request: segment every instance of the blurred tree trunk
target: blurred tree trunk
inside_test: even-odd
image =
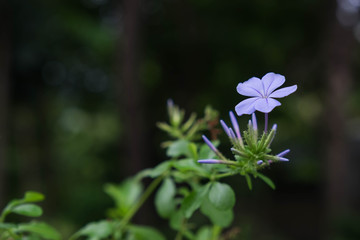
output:
[[[19,177],[20,189],[22,192],[30,190],[41,191],[40,166],[39,155],[42,150],[40,146],[37,134],[37,123],[38,119],[37,112],[34,111],[35,107],[32,105],[24,104],[14,109],[14,131],[13,135],[16,152],[15,154],[16,158],[19,163],[19,170],[18,175]]]
[[[125,159],[121,159],[125,165],[126,172],[124,172],[126,175],[133,174],[143,168],[146,158],[147,146],[145,142],[144,113],[144,104],[142,100],[142,96],[141,85],[139,79],[139,43],[140,21],[140,0],[123,0],[123,14],[124,30],[121,45],[119,48],[118,62],[120,62],[120,68],[121,72],[119,75],[120,80],[118,84],[118,91],[119,99],[121,102],[121,114],[123,121],[125,133],[126,157]]]
[[[147,137],[145,125],[145,105],[143,98],[142,88],[139,77],[139,68],[140,38],[140,22],[141,0],[123,0],[123,17],[124,29],[118,53],[118,60],[120,67],[119,79],[117,92],[119,96],[121,110],[120,110],[124,126],[125,136],[125,141],[121,141],[126,147],[125,158],[121,159],[120,165],[125,167],[125,171],[122,172],[123,176],[129,176],[145,168],[148,160],[148,150]],[[150,210],[150,206],[147,202],[142,208],[139,214],[135,215],[135,222],[142,224],[150,224],[154,215]],[[148,107],[152,104],[146,104]]]
[[[335,15],[335,8],[336,2],[333,0],[333,7],[328,27],[328,31],[326,35],[325,54],[325,78],[327,82],[326,100],[327,110],[325,118],[327,131],[326,146],[327,155],[326,156],[327,165],[326,174],[326,181],[327,185],[326,190],[326,219],[330,222],[340,216],[347,210],[350,194],[348,177],[349,173],[349,152],[346,133],[346,104],[350,91],[350,87],[352,80],[352,69],[351,69],[355,44],[355,40],[352,31],[340,25]]]
[[[10,25],[10,21],[8,1],[2,0],[0,6],[0,19],[0,27],[1,31],[0,40],[0,206],[3,206],[5,200],[6,186],[6,173],[7,145],[7,127],[9,95],[10,61],[10,53],[11,45],[10,38],[11,34]]]

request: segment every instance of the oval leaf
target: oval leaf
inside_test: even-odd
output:
[[[181,209],[183,211],[186,218],[190,218],[192,216],[193,212],[197,210],[200,206],[201,204],[208,192],[209,191],[210,183],[192,192],[184,199],[182,204]]]
[[[233,208],[233,207],[235,203],[235,195],[232,189],[228,184],[217,182],[215,182],[212,186],[209,192],[209,200],[217,209],[222,210],[227,210]]]
[[[74,236],[88,236],[89,238],[100,239],[108,238],[113,232],[114,230],[114,224],[111,222],[106,220],[102,220],[104,221],[94,222],[88,224],[77,232]]]
[[[166,161],[164,162],[163,162],[158,165],[152,169],[151,170],[150,174],[149,175],[150,177],[155,178],[163,174],[167,171],[168,171],[171,166],[172,162],[170,161]]]
[[[181,159],[183,160],[179,160],[175,162],[174,161],[173,167],[182,172],[193,171],[203,175],[207,174],[207,171],[201,166],[200,166],[196,163],[195,163],[193,159]]]
[[[213,224],[218,225],[221,227],[226,227],[230,226],[230,225],[233,220],[233,212],[231,209],[225,210],[220,210],[215,207],[208,199],[205,199],[202,204],[200,208],[200,210],[205,216],[209,217],[209,218]]]
[[[19,232],[28,232],[35,233],[41,236],[42,238],[50,240],[57,240],[61,239],[61,237],[58,231],[56,230],[51,226],[45,223],[41,222],[30,222],[32,223],[19,224],[16,231]]]
[[[170,218],[169,224],[172,229],[176,230],[180,230],[180,229],[182,226],[183,220],[184,222],[184,217],[182,211],[177,211],[173,213]]]
[[[38,206],[34,204],[24,204],[14,207],[11,211],[11,212],[30,217],[38,217],[42,215],[42,211],[41,207]]]
[[[135,239],[144,240],[166,240],[164,236],[157,230],[153,228],[145,226],[129,226],[128,228],[131,233],[135,236]]]
[[[195,240],[206,240],[211,239],[212,233],[212,229],[210,227],[206,226],[205,226],[201,228],[200,228],[197,233],[196,236]]]
[[[24,200],[27,202],[36,202],[43,201],[45,197],[43,194],[37,192],[31,191],[27,191],[25,194]]]
[[[109,196],[113,198],[113,199],[116,204],[117,209],[119,210],[119,214],[123,216],[135,203],[142,193],[143,187],[141,183],[135,179],[131,178],[126,180],[119,185],[111,184],[106,184],[104,188],[104,190]]]
[[[5,223],[0,223],[0,230],[6,230],[11,228],[15,228],[17,226],[15,224]]]
[[[178,140],[174,142],[173,142],[168,149],[166,155],[167,153],[167,156],[175,158],[183,155],[188,156],[190,155],[189,147],[189,142],[185,140]]]
[[[171,215],[175,208],[174,197],[176,193],[176,188],[175,184],[171,178],[166,178],[163,182],[156,194],[155,199],[155,204],[157,211],[161,217],[166,218],[167,218]]]

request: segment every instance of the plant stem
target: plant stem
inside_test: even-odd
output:
[[[163,174],[152,181],[152,182],[145,191],[139,200],[128,212],[124,217],[121,222],[120,230],[121,229],[127,225],[132,218],[143,204],[164,178],[165,174]]]
[[[176,240],[182,240],[182,233],[183,232],[179,231],[176,236],[175,239]]]
[[[211,240],[218,240],[219,238],[219,236],[221,232],[221,227],[217,225],[214,225],[212,231],[212,236]]]
[[[183,232],[186,225],[186,219],[184,219],[184,222],[183,220],[180,228],[175,238],[175,240],[182,240]]]
[[[215,179],[218,179],[226,177],[231,176],[238,174],[237,172],[229,172],[227,173],[219,174],[215,176]]]
[[[7,230],[10,235],[14,240],[19,239],[21,238],[14,233],[14,232],[9,229],[7,229]]]
[[[268,113],[265,113],[265,123],[264,132],[267,132],[268,126]]]

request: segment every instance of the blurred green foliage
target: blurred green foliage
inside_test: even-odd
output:
[[[200,112],[208,103],[218,110],[221,119],[242,99],[234,90],[238,82],[272,71],[286,75],[288,85],[299,84],[298,92],[271,115],[271,121],[279,126],[278,140],[274,147],[285,145],[292,149],[291,164],[275,167],[269,175],[275,181],[278,188],[274,194],[258,185],[252,196],[245,193],[241,201],[249,205],[249,209],[240,209],[236,220],[243,223],[254,222],[253,226],[241,230],[243,234],[263,239],[263,234],[272,235],[276,239],[294,239],[296,235],[304,239],[320,234],[319,220],[312,218],[313,214],[321,214],[321,199],[324,170],[323,148],[324,119],[326,88],[324,90],[322,53],[328,16],[332,14],[327,1],[321,0],[288,1],[284,0],[261,1],[166,0],[141,1],[140,52],[139,75],[142,91],[147,147],[149,153],[147,167],[156,165],[165,154],[157,148],[164,138],[156,129],[156,122],[165,118],[164,107],[168,98],[172,98],[190,111]],[[111,206],[111,201],[102,190],[103,183],[119,181],[127,177],[125,150],[126,141],[123,134],[126,128],[119,110],[117,83],[121,80],[118,75],[121,68],[117,58],[121,52],[119,48],[124,40],[124,10],[122,1],[106,0],[32,0],[28,1],[14,0],[10,2],[11,12],[9,20],[11,27],[11,74],[8,159],[7,164],[8,199],[17,196],[23,189],[35,189],[45,193],[48,197],[49,218],[60,219],[67,233],[86,222],[99,219],[103,214],[103,210]],[[356,81],[347,103],[351,129],[359,129],[359,85]],[[359,140],[359,130],[353,130],[351,134],[356,146]],[[266,199],[274,212],[265,210],[260,199]],[[284,221],[300,214],[296,221]],[[261,233],[254,228],[256,224],[262,227]],[[245,192],[240,185],[238,191]]]

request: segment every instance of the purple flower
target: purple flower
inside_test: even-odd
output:
[[[268,113],[272,111],[276,106],[280,106],[282,104],[273,98],[281,98],[287,96],[292,93],[296,91],[298,85],[295,85],[275,90],[284,84],[285,80],[284,76],[270,72],[263,76],[261,80],[259,78],[253,77],[243,83],[239,83],[237,87],[238,93],[245,96],[252,97],[242,101],[236,105],[235,109],[236,113],[240,116],[244,114],[251,114],[257,110],[264,113]]]

